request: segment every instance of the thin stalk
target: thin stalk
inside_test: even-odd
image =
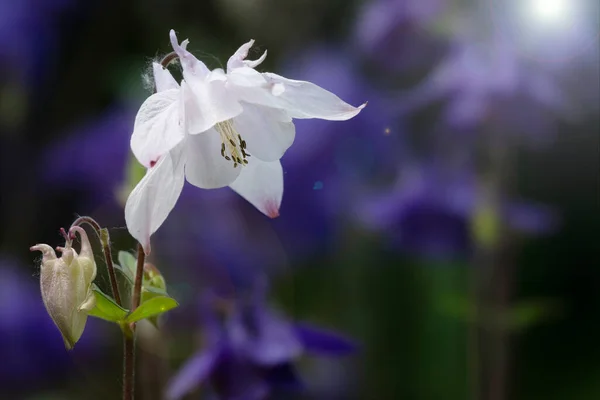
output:
[[[510,301],[515,271],[512,257],[513,245],[510,235],[509,226],[500,222],[498,229],[498,240],[489,262],[492,278],[488,282],[489,305],[493,313],[503,321],[506,314],[510,309]],[[488,400],[505,400],[510,398],[510,379],[509,374],[510,350],[510,332],[505,324],[495,322],[490,328],[488,353],[490,354]],[[495,176],[495,205],[499,211],[501,199],[508,197],[511,192],[512,167],[513,163],[506,138],[500,132],[493,132],[495,141],[491,142],[490,157],[492,164],[492,170]]]
[[[132,331],[123,334],[124,351],[123,380],[123,400],[134,400],[134,388],[135,366],[135,339]]]
[[[502,322],[506,313],[510,308],[510,295],[514,270],[509,252],[512,248],[509,231],[502,216],[502,202],[510,193],[511,165],[509,145],[501,132],[492,130],[486,140],[485,154],[487,163],[484,174],[484,188],[481,199],[481,204],[492,216],[491,237],[477,237],[472,271],[471,292],[475,309],[475,317],[471,328],[470,343],[472,378],[472,399],[499,400],[506,400],[509,396],[510,333]]]
[[[138,242],[138,250],[137,265],[134,286],[133,298],[132,303],[132,307],[131,311],[133,312],[140,305],[141,297],[141,291],[143,276],[143,270],[145,262],[145,253],[142,246]]]
[[[87,216],[82,216],[73,222],[71,226],[79,226],[83,224],[88,224],[93,228],[101,243],[111,285],[112,294],[116,302],[119,306],[123,306],[121,299],[116,277],[114,265],[112,259],[112,253],[110,247],[110,239],[108,231],[106,228],[101,228],[99,224],[92,218]]]
[[[135,323],[133,323],[124,327],[124,355],[123,400],[134,400],[135,372]],[[136,308],[139,307],[141,299],[141,291],[143,276],[143,270],[145,262],[145,254],[142,246],[138,243],[138,250],[137,263],[132,300],[131,312],[135,311]]]

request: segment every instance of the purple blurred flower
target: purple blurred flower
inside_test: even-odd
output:
[[[543,70],[534,68],[519,57],[518,51],[513,44],[498,35],[490,41],[483,41],[477,37],[461,34],[456,37],[447,56],[428,78],[412,93],[403,100],[400,107],[406,113],[435,101],[448,100],[442,118],[448,128],[467,133],[477,131],[483,126],[491,125],[495,128],[512,135],[521,135],[527,138],[544,139],[556,131],[555,123],[557,116],[568,117],[572,112],[564,93],[553,79]]]
[[[353,343],[332,333],[304,324],[294,324],[276,311],[268,307],[264,298],[266,289],[261,287],[245,299],[239,295],[235,298],[223,299],[213,296],[206,296],[202,305],[205,314],[203,327],[205,331],[206,347],[191,358],[173,378],[168,386],[167,399],[179,399],[202,384],[208,383],[219,399],[228,400],[240,399],[249,400],[265,399],[271,391],[278,388],[293,389],[301,389],[302,385],[292,363],[304,353],[313,353],[326,356],[336,356],[351,353],[355,348]],[[224,318],[218,309],[226,309]]]
[[[429,24],[443,12],[446,6],[444,1],[436,0],[377,0],[364,3],[363,11],[359,12],[355,34],[357,43],[360,49],[378,62],[383,69],[394,70],[409,67],[423,66],[432,60],[440,50],[440,44],[426,30],[426,26]]]
[[[406,168],[394,188],[389,192],[367,200],[359,211],[365,225],[372,230],[384,232],[388,235],[389,243],[405,251],[432,258],[459,256],[468,252],[472,247],[471,225],[482,197],[481,189],[472,173],[465,171],[456,172],[430,166],[417,169]],[[501,218],[512,229],[528,234],[542,234],[553,230],[557,222],[554,213],[545,206],[528,203],[505,201],[501,207]]]

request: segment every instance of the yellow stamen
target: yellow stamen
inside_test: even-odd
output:
[[[225,120],[227,121],[220,122],[215,125],[216,130],[220,134],[222,142],[221,149],[221,156],[227,160],[233,162],[235,168],[239,164],[243,166],[249,162],[245,159],[251,155],[246,152],[246,143],[234,128],[232,120]]]

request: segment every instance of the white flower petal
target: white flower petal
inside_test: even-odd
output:
[[[232,70],[227,73],[228,82],[232,90],[251,88],[258,88],[267,89],[269,84],[263,75],[250,67],[243,66]],[[250,96],[267,96],[270,92],[267,90],[257,91],[247,93]],[[260,102],[275,102],[277,99],[266,98]],[[267,103],[262,105],[268,105]]]
[[[210,72],[206,79],[206,81],[212,82],[213,81],[221,81],[226,82],[227,80],[227,76],[224,70],[220,68],[216,68]]]
[[[175,205],[180,194],[184,183],[184,142],[170,152],[163,155],[154,167],[149,168],[145,176],[132,191],[127,200],[125,208],[125,218],[127,227],[131,235],[141,243],[146,253],[150,253],[150,237],[162,224]]]
[[[220,79],[218,73],[214,74],[210,74],[211,80],[200,79],[192,77],[182,82],[182,87],[185,105],[186,121],[187,132],[191,134],[198,134],[206,131],[219,122],[225,121],[239,115],[243,110],[236,97],[227,91],[226,86],[226,82]]]
[[[310,82],[291,80],[272,73],[260,73],[249,67],[237,68],[227,74],[230,91],[234,92],[240,100],[269,107],[284,109],[293,118],[317,118],[331,120],[347,120],[357,115],[366,103],[358,107],[354,107],[346,103],[334,94]]]
[[[245,60],[244,63],[247,67],[254,68],[255,68],[259,65],[266,59],[267,55],[267,50],[265,50],[263,54],[256,60]]]
[[[170,38],[172,47],[179,57],[180,62],[182,66],[184,73],[198,77],[202,78],[209,74],[210,70],[206,66],[204,63],[199,60],[186,49],[189,42],[187,39],[182,42],[180,46],[178,43],[178,39],[173,29],[170,32]]]
[[[333,121],[343,121],[352,118],[362,110],[367,104],[365,103],[357,107],[352,106],[341,99],[334,94],[310,82],[288,79],[273,73],[268,72],[263,75],[276,91],[284,90],[278,97],[284,109],[289,113],[292,118],[316,118],[325,119]]]
[[[241,67],[235,69],[227,74],[228,80],[228,89],[232,92],[241,100],[247,103],[255,104],[273,108],[277,108],[281,109],[287,106],[278,96],[285,90],[282,84],[278,84],[274,85],[268,82],[266,78],[262,74],[251,68],[247,67]]]
[[[213,128],[208,131],[198,135],[188,136],[185,143],[186,161],[185,174],[188,182],[200,188],[209,189],[224,187],[232,183],[239,176],[242,167],[238,165],[235,169],[233,162],[224,159],[221,155],[221,149],[222,141],[218,132]]]
[[[285,109],[292,118],[316,118],[330,120],[346,120],[351,118],[358,114],[366,105],[366,103],[358,107],[354,107],[343,101],[336,95],[310,82],[305,81],[291,80],[273,73],[264,73],[263,75],[269,83],[275,99],[278,99],[279,107]]]
[[[248,165],[244,166],[239,176],[230,186],[233,190],[253,205],[264,214],[272,218],[278,217],[283,194],[283,171],[280,161],[268,162],[263,162],[253,158]]]
[[[136,116],[133,133],[130,142],[133,153],[140,163],[146,167],[150,167],[161,156],[176,146],[184,137],[184,132],[181,122],[182,101],[180,89],[170,89],[168,90],[156,93],[149,97],[142,105]]]
[[[252,38],[250,41],[242,45],[229,59],[227,65],[227,71],[231,71],[236,68],[243,67],[244,65],[244,61],[248,54],[249,50],[253,45],[255,41]]]
[[[243,102],[244,112],[234,119],[234,128],[240,134],[247,144],[247,151],[252,157],[256,157],[263,161],[275,161],[280,159],[285,152],[293,143],[295,136],[295,128],[291,119],[284,110],[271,108]]]
[[[154,82],[157,93],[171,89],[178,89],[179,85],[176,81],[172,75],[167,69],[163,68],[161,64],[154,62],[153,65],[153,70]]]

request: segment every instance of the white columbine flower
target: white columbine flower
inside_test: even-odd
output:
[[[42,298],[47,311],[62,335],[65,345],[68,350],[72,349],[83,333],[89,312],[95,307],[95,298],[91,285],[96,276],[96,266],[91,246],[86,233],[81,227],[72,227],[72,231],[79,233],[81,240],[81,248],[79,254],[71,247],[71,239],[67,240],[64,248],[56,247],[63,254],[58,259],[53,248],[46,244],[38,244],[30,248],[31,251],[41,251],[43,255],[40,271],[40,284]]]
[[[125,218],[130,233],[143,245],[146,252],[150,252],[150,237],[160,226],[173,208],[181,192],[185,180],[198,187],[208,189],[229,186],[267,216],[278,217],[283,191],[283,172],[279,160],[294,141],[295,129],[292,118],[317,118],[331,120],[347,120],[358,114],[365,105],[354,107],[344,102],[337,96],[310,82],[291,80],[272,73],[259,73],[255,69],[266,57],[266,52],[256,61],[245,60],[254,40],[242,45],[228,60],[226,72],[221,69],[210,70],[186,49],[188,40],[178,43],[175,31],[170,31],[171,43],[182,65],[183,79],[179,85],[171,74],[158,63],[153,63],[153,69],[156,92],[143,103],[137,115],[131,140],[131,148],[138,161],[148,169],[145,176],[130,194],[125,207]]]

